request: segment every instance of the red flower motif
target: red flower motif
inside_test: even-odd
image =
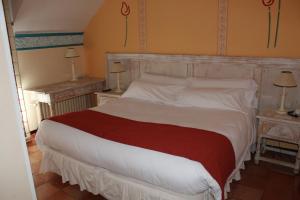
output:
[[[122,15],[124,16],[128,16],[130,13],[130,6],[124,1],[122,1],[121,12]]]
[[[262,2],[264,6],[268,6],[268,7],[273,5],[274,1],[275,0],[262,0]]]

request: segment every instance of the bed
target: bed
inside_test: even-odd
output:
[[[196,161],[180,156],[132,145],[125,144],[90,134],[79,128],[75,128],[55,120],[45,120],[41,123],[36,137],[38,146],[43,153],[43,157],[40,172],[52,171],[62,176],[64,182],[68,181],[72,184],[78,184],[82,190],[87,190],[95,194],[100,194],[109,199],[126,199],[135,200],[142,199],[187,200],[218,199],[225,198],[230,189],[230,183],[234,180],[240,180],[240,169],[244,169],[244,161],[249,160],[251,146],[255,140],[255,116],[259,84],[256,65],[246,63],[242,68],[235,62],[217,64],[215,60],[203,59],[199,62],[199,57],[179,56],[165,56],[117,54],[108,54],[108,64],[118,61],[126,64],[128,73],[122,77],[129,88],[120,99],[91,109],[91,112],[137,122],[144,123],[158,124],[168,126],[210,131],[228,139],[232,146],[235,163],[223,186],[208,172],[207,167]],[[107,74],[107,85],[113,87],[114,79]],[[227,157],[223,157],[219,163],[226,163]],[[229,67],[234,69],[232,73],[228,73]]]

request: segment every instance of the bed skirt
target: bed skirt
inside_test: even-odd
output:
[[[96,195],[100,194],[104,197],[110,200],[212,200],[214,199],[209,190],[207,190],[202,193],[195,195],[190,195],[182,194],[171,191],[134,179],[126,177],[110,172],[109,170],[87,164],[74,159],[54,150],[47,147],[43,146],[42,150],[43,156],[40,171],[40,173],[53,172],[62,176],[62,182],[68,182],[72,185],[77,184],[80,186],[80,190],[86,190]],[[240,167],[232,173],[225,186],[225,194],[230,191],[230,184],[234,178],[234,180],[240,180],[240,174],[239,169],[244,168],[244,162],[242,162]],[[244,160],[250,159],[250,152],[248,152]]]

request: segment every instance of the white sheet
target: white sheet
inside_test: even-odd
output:
[[[221,189],[217,183],[204,168],[200,163],[180,157],[141,148],[135,147],[114,142],[97,137],[76,129],[48,120],[44,120],[41,124],[37,136],[37,142],[41,149],[45,145],[53,149],[78,160],[89,164],[93,166],[98,166],[109,170],[115,173],[147,182],[169,190],[184,194],[194,195],[209,189],[217,200],[221,198]],[[94,110],[113,115],[141,121],[171,124],[189,127],[198,128],[214,131],[222,134],[229,138],[233,145],[238,167],[243,162],[243,158],[248,150],[253,138],[252,130],[253,126],[251,118],[251,111],[248,115],[241,112],[225,110],[209,109],[204,109],[188,107],[176,107],[151,103],[144,101],[127,98],[123,98],[113,102],[108,103],[101,107],[96,107]]]
[[[79,161],[46,147],[43,150],[43,158],[40,170],[41,173],[52,172],[56,173],[62,176],[62,182],[68,182],[72,185],[76,184],[79,185],[81,191],[86,190],[96,195],[100,194],[107,199],[112,200],[216,200],[211,194],[209,190],[203,192],[196,195],[186,195],[172,191],[135,179],[117,174],[103,168],[95,167]]]

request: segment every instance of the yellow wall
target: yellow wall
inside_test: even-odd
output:
[[[137,0],[130,0],[128,1],[131,7],[131,14],[128,23],[129,30],[128,31],[128,39],[126,48],[123,47],[124,36],[125,22],[124,17],[120,13],[120,9],[121,1],[117,0],[105,0],[101,7],[89,24],[85,31],[84,36],[84,43],[85,53],[87,60],[87,71],[89,75],[96,76],[104,77],[105,61],[105,52],[136,52],[138,48],[139,43],[138,34],[138,19],[136,9],[137,11]]]
[[[267,35],[268,27],[267,8],[262,5],[261,1],[254,1],[250,0],[246,1],[236,0],[229,0],[228,33],[227,55],[255,56],[274,57],[285,57],[300,58],[300,48],[299,50],[300,42],[300,1],[296,0],[281,0],[281,13],[278,43],[277,48],[266,48],[267,44]],[[273,45],[275,32],[277,9],[277,0],[272,7],[272,23],[271,46]]]
[[[22,88],[26,90],[27,89],[46,85],[64,81],[71,80],[72,78],[72,74],[71,61],[63,57],[68,47],[58,47],[56,48],[36,49],[32,50],[18,51],[17,53],[19,65],[19,69],[22,79]],[[79,53],[80,57],[74,59],[75,63],[75,70],[78,77],[86,75],[86,65],[85,54],[84,50],[82,46],[71,46]]]
[[[146,6],[147,30],[147,45],[146,52],[180,54],[217,55],[218,27],[218,0],[147,0]],[[282,1],[281,18],[277,48],[266,48],[267,37],[268,17],[267,8],[263,6],[261,1],[252,1],[228,0],[228,34],[226,55],[245,56],[288,57],[300,58],[300,52],[298,46],[300,46],[300,1],[296,0]],[[87,70],[88,74],[101,77],[105,77],[105,52],[139,52],[138,23],[138,0],[127,0],[131,7],[131,14],[129,17],[129,24],[128,45],[125,49],[123,46],[125,25],[124,17],[120,15],[121,0],[105,0],[102,6],[86,28],[84,41],[87,60]],[[277,0],[272,7],[272,33],[271,46],[273,45],[275,30]]]
[[[217,28],[216,24],[218,19],[216,14],[218,9],[217,0],[176,0],[178,1],[170,0],[147,0],[147,47],[148,45],[147,51],[150,52],[185,54],[215,54],[217,50]]]

